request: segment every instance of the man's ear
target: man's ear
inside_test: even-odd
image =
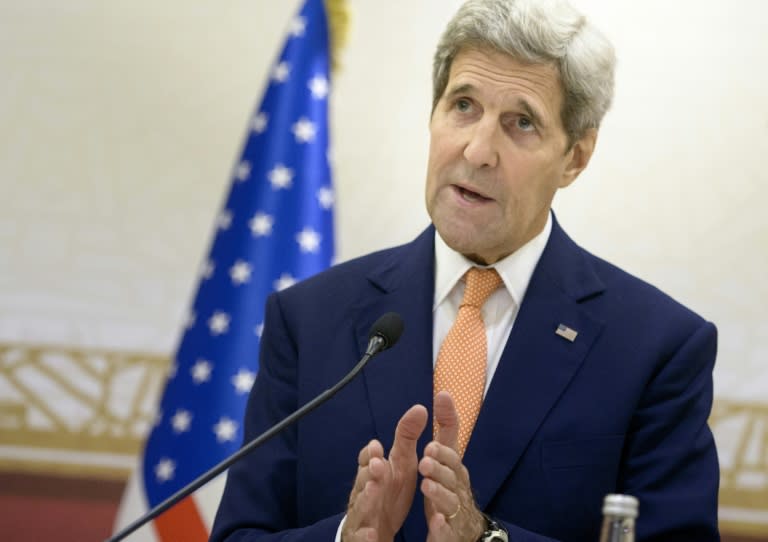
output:
[[[590,160],[595,148],[598,131],[596,128],[590,128],[573,144],[566,154],[567,161],[559,187],[564,188],[570,185],[586,167]]]

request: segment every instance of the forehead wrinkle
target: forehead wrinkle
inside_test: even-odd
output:
[[[511,74],[509,70],[502,69],[495,63],[482,59],[474,58],[470,61],[464,59],[464,65],[463,69],[472,72],[477,71],[481,72],[480,75],[502,83],[509,80],[518,78],[522,75],[531,79],[533,83],[541,85],[543,87],[550,88],[558,76],[555,68],[548,64],[534,64],[530,65],[515,62],[511,57],[507,57],[518,65],[510,69],[516,74]]]
[[[512,56],[494,51],[467,49],[460,52],[453,61],[449,75],[449,80],[454,78],[456,65],[463,64],[462,69],[466,71],[502,84],[507,83],[511,80],[527,77],[532,83],[555,92],[561,91],[559,69],[552,63],[527,63],[519,61]]]

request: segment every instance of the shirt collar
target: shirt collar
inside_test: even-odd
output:
[[[547,217],[547,221],[542,231],[527,243],[511,254],[499,261],[487,267],[496,269],[513,300],[519,308],[535,268],[543,252],[549,238],[552,227],[551,211]],[[436,231],[435,236],[435,255],[436,273],[433,311],[441,304],[468,270],[473,266],[482,267],[450,248]]]

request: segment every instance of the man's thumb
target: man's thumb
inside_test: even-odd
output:
[[[435,440],[441,444],[448,446],[458,451],[459,417],[454,402],[450,394],[446,391],[441,391],[435,396],[434,403]]]
[[[421,405],[414,405],[401,417],[396,428],[394,441],[390,455],[409,454],[415,454],[418,440],[426,427],[427,423],[428,415],[426,408]]]

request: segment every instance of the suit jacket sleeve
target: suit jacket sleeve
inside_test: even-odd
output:
[[[712,372],[715,361],[717,342],[716,329],[710,322],[703,322],[680,345],[669,360],[661,366],[648,385],[632,419],[625,449],[621,475],[622,489],[638,497],[640,504],[640,514],[637,525],[637,541],[719,541],[717,522],[717,500],[719,481],[719,467],[713,436],[707,424],[713,400]]]

